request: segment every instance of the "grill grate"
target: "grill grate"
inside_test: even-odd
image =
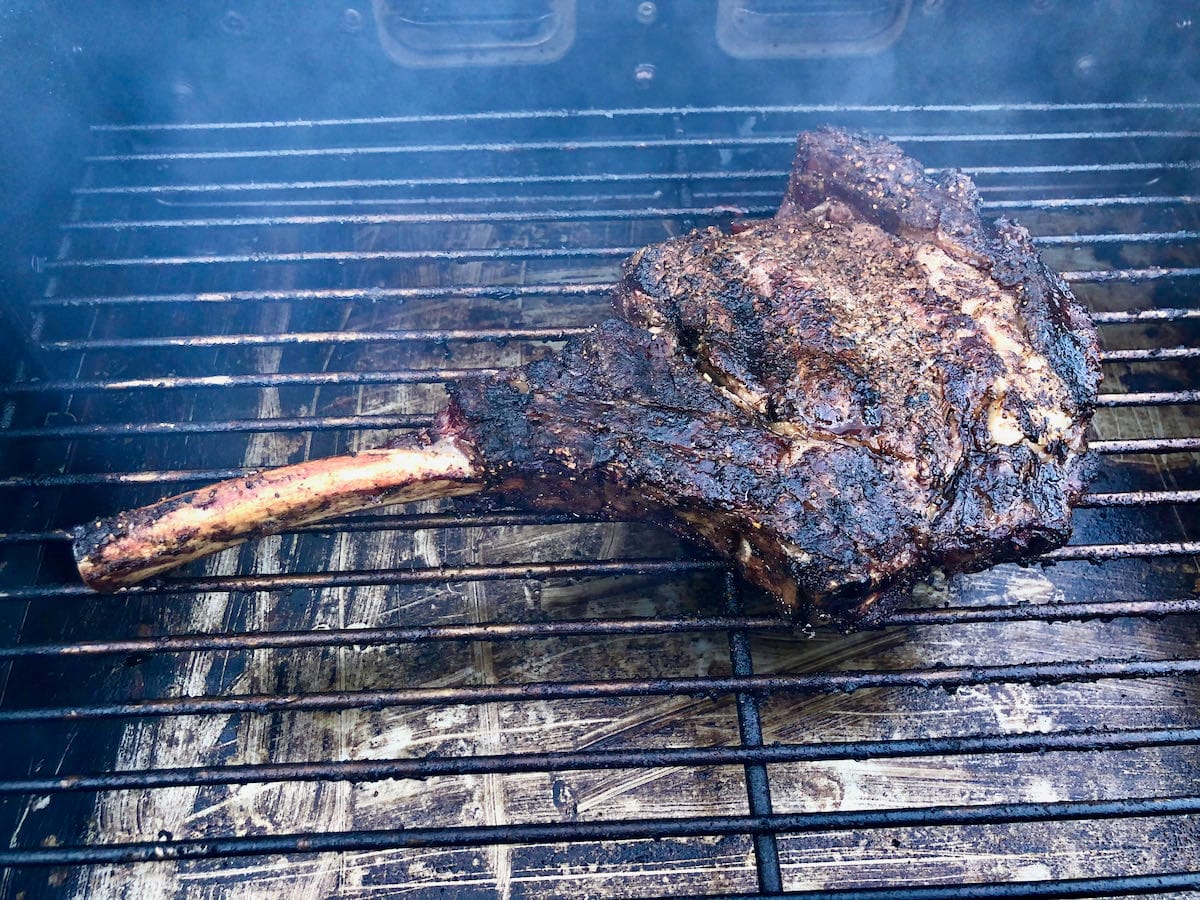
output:
[[[47,291],[31,305],[33,362],[0,395],[1,492],[13,514],[0,538],[0,813],[15,838],[0,854],[2,890],[40,890],[49,875],[86,897],[135,876],[163,890],[279,890],[300,880],[327,893],[477,891],[482,894],[787,896],[819,890],[846,897],[1154,894],[1199,887],[1195,748],[1200,747],[1196,503],[1200,501],[1194,360],[1199,353],[1197,104],[1019,104],[546,111],[328,121],[97,127],[58,253],[41,261]],[[891,134],[935,169],[958,165],[974,176],[992,215],[1017,215],[1093,311],[1104,341],[1105,380],[1097,421],[1098,478],[1079,511],[1076,541],[1028,568],[1006,566],[933,586],[886,629],[847,637],[784,625],[722,568],[648,526],[506,510],[471,501],[409,506],[296,529],[114,596],[92,596],[69,575],[66,526],[197,483],[378,442],[387,432],[426,426],[447,380],[538,357],[601,318],[620,261],[640,245],[697,227],[773,212],[796,131],[829,122]]]

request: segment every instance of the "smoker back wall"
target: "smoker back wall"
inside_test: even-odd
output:
[[[75,7],[47,3],[32,17],[53,52],[66,51],[102,121],[208,121],[308,117],[317,118],[540,107],[631,106],[648,97],[664,105],[793,102],[801,95],[806,102],[981,102],[1188,99],[1195,85],[1196,32],[1186,3],[1145,4],[1129,0],[1075,3],[1035,0],[1006,7],[978,2],[846,2],[842,6],[907,9],[900,38],[880,52],[825,58],[736,58],[717,44],[718,4],[656,3],[647,17],[636,2],[597,4],[556,0],[514,0],[490,5],[486,15],[464,16],[457,2],[443,5],[384,0],[371,4],[311,3],[300,17],[288,2],[200,3],[169,7],[151,17],[133,0],[108,3],[104,22],[81,16]],[[412,21],[405,8],[419,7],[429,22],[493,18],[497,25],[479,31],[479,43],[531,40],[503,23],[551,15],[556,8],[573,9],[574,41],[543,65],[453,65],[457,57],[444,55],[447,66],[398,66],[380,40],[374,10],[393,10],[397,22]],[[727,6],[756,12],[767,22],[789,3],[738,0]],[[816,12],[836,5],[802,0],[789,5],[809,12],[795,21],[840,22]],[[840,28],[849,36],[864,26],[850,15]],[[655,67],[652,80],[634,77],[641,63]],[[765,44],[758,53],[777,52]]]
[[[307,889],[322,895],[612,896],[886,887],[902,897],[938,882],[954,897],[1034,890],[1073,897],[1196,886],[1197,643],[1197,334],[1196,106],[1164,103],[893,107],[674,109],[653,91],[607,112],[381,118],[320,124],[163,128],[113,121],[70,147],[72,176],[42,246],[38,290],[19,310],[45,377],[28,367],[2,396],[0,488],[11,522],[0,536],[0,730],[0,830],[14,838],[0,856],[0,895],[250,896]],[[1106,361],[1098,478],[1079,516],[1075,545],[1030,568],[1004,567],[934,589],[887,631],[853,636],[796,634],[711,562],[654,529],[462,504],[414,506],[260,541],[121,597],[95,598],[73,580],[62,527],[225,474],[368,445],[424,422],[457,371],[532,359],[605,314],[605,289],[630,248],[699,226],[769,213],[781,193],[794,132],[829,121],[894,135],[929,166],[965,166],[982,186],[989,213],[1022,219],[1102,322]],[[514,91],[510,106],[541,105]]]

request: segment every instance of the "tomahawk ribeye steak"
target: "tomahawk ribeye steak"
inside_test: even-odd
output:
[[[1071,506],[1084,488],[1087,434],[1099,376],[1097,340],[1091,323],[1062,280],[1043,264],[1026,230],[1010,222],[982,220],[976,187],[959,172],[932,179],[888,141],[826,130],[802,134],[787,193],[777,217],[726,234],[711,228],[642,249],[629,260],[613,299],[618,314],[549,359],[455,384],[433,431],[377,451],[301,464],[223,483],[76,529],[76,557],[85,582],[104,590],[127,584],[248,537],[382,502],[489,490],[527,506],[651,519],[702,541],[776,596],[790,614],[852,623],[879,620],[931,570],[968,571],[1063,544],[1069,535]]]

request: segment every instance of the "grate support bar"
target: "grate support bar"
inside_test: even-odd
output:
[[[521,155],[546,151],[578,153],[592,151],[710,148],[716,149],[771,146],[791,148],[796,138],[787,135],[735,136],[726,135],[718,137],[689,137],[683,136],[623,139],[488,141],[449,143],[409,143],[252,149],[103,153],[86,156],[83,161],[90,164],[267,159],[300,158],[348,158],[398,155],[488,153]],[[1200,131],[1172,129],[1140,129],[1132,130],[948,133],[943,134],[891,133],[889,139],[900,144],[958,143],[1011,143],[1128,140],[1172,140],[1200,138]]]
[[[319,386],[393,384],[430,384],[447,382],[471,376],[485,376],[500,370],[484,368],[460,369],[436,369],[421,369],[284,373],[263,373],[208,376],[164,376],[116,380],[65,380],[17,383],[12,385],[0,385],[0,395],[40,394],[85,391],[103,392],[223,388],[272,388],[294,386]]]
[[[984,666],[950,666],[928,669],[845,671],[764,675],[546,682],[283,694],[256,694],[162,698],[91,705],[0,709],[0,725],[92,720],[152,718],[209,714],[226,715],[367,710],[401,707],[654,696],[714,696],[743,693],[765,696],[778,693],[829,693],[888,688],[950,689],[1000,683],[1054,684],[1105,679],[1137,680],[1170,677],[1190,677],[1200,674],[1200,659],[1140,660],[1093,660]]]
[[[110,596],[157,595],[221,591],[317,589],[388,584],[433,584],[457,581],[476,581],[598,577],[621,575],[674,575],[725,570],[724,564],[714,560],[684,559],[648,559],[640,559],[514,563],[416,568],[347,570],[314,573],[222,576],[200,579],[179,578],[128,587]],[[0,590],[0,601],[18,601],[83,596],[98,598],[102,596],[80,585],[38,586]]]
[[[1200,437],[1160,438],[1114,439],[1090,441],[1089,448],[1094,452],[1105,455],[1128,455],[1194,452],[1200,451]]]
[[[776,892],[783,889],[782,876],[776,836],[772,833],[753,835],[758,886],[761,892]],[[747,794],[748,809],[752,816],[770,816],[773,811],[770,782],[767,767],[760,762],[747,762],[743,769]],[[763,748],[763,738],[758,696],[740,692],[735,695],[739,727],[739,735],[742,747],[753,750]],[[744,629],[734,628],[729,631],[728,638],[732,674],[739,677],[752,676],[754,671],[750,642]],[[726,612],[732,616],[740,615],[744,609],[737,580],[732,573],[727,573],[724,586]]]
[[[0,781],[0,795],[40,794],[299,781],[344,781],[365,782],[392,779],[471,775],[682,767],[755,766],[836,761],[1059,752],[1099,752],[1132,751],[1163,747],[1200,745],[1200,728],[1145,728],[1098,733],[1094,730],[996,734],[801,744],[779,744],[733,747],[684,747],[460,756],[436,756],[400,759],[245,764],[78,774],[67,774]]]
[[[381,331],[323,331],[197,335],[139,338],[82,339],[43,342],[38,346],[51,351],[100,350],[133,350],[153,348],[182,348],[247,347],[305,344],[428,343],[463,341],[559,341],[588,331],[587,327],[514,327],[510,328],[442,329],[400,329]]]
[[[180,422],[107,423],[58,425],[0,430],[0,439],[70,439],[122,437],[174,434],[178,435],[310,431],[315,432],[341,430],[406,429],[426,427],[433,421],[431,414],[365,414],[352,416],[298,417],[263,419],[196,420]]]
[[[615,286],[611,283],[551,283],[547,284],[526,284],[452,285],[441,287],[345,288],[220,291],[175,293],[73,296],[64,295],[34,299],[30,305],[35,308],[60,307],[127,306],[155,305],[176,306],[184,303],[281,302],[313,301],[324,302],[372,302],[391,301],[404,302],[416,299],[441,299],[446,298],[507,300],[532,296],[581,297],[605,295]]]
[[[543,248],[491,248],[452,250],[379,250],[267,252],[203,255],[69,258],[41,261],[41,269],[46,270],[181,266],[189,265],[222,266],[246,264],[255,265],[270,263],[331,263],[396,261],[471,262],[495,260],[519,260],[524,261],[586,259],[624,259],[636,251],[637,247],[604,247]]]
[[[1173,542],[1118,543],[1108,544],[1074,545],[1047,551],[1038,558],[1050,561],[1084,561],[1095,562],[1136,557],[1147,558],[1194,555],[1200,554],[1200,541],[1180,541]]]
[[[609,294],[616,285],[612,282],[459,285],[386,288],[341,288],[180,292],[163,294],[59,295],[37,298],[30,302],[31,308],[53,308],[119,306],[137,306],[279,302],[402,302],[418,299],[441,299],[445,298],[506,300],[527,297],[601,297]],[[1136,282],[1200,276],[1200,269],[1180,268],[1085,270],[1060,272],[1067,282],[1082,283],[1117,281]],[[1092,311],[1091,316],[1097,324],[1120,324],[1143,321],[1172,321],[1200,317],[1200,309],[1155,308],[1122,312]]]
[[[200,633],[106,640],[0,646],[0,660],[12,659],[122,655],[140,657],[156,654],[224,651],[381,646],[452,641],[521,641],[589,636],[640,636],[723,631],[795,632],[799,626],[780,615],[728,615],[723,616],[577,620],[530,623],[492,622],[471,624],[291,631],[264,631],[229,633]],[[882,628],[1009,621],[1069,621],[1126,617],[1159,618],[1200,613],[1200,596],[1170,600],[1121,600],[900,609],[889,616]]]
[[[1048,112],[1052,113],[1153,111],[1187,113],[1200,109],[1200,103],[1145,101],[1117,101],[1111,102],[1057,103],[1031,102],[973,104],[844,104],[739,105],[505,110],[464,113],[434,114],[427,113],[399,116],[185,123],[100,123],[89,126],[94,133],[135,133],[149,131],[209,131],[275,129],[287,128],[307,130],[322,127],[370,126],[481,121],[565,120],[602,118],[716,115],[755,113],[759,114],[898,113],[945,113]]]
[[[569,843],[714,836],[870,830],[943,826],[981,826],[1144,817],[1188,816],[1200,813],[1200,797],[1184,796],[1139,799],[995,804],[737,816],[711,816],[676,819],[632,819],[612,821],[364,830],[161,841],[0,850],[0,866],[82,865],[279,854],[304,854],[328,852],[365,852],[398,848],[471,847],[489,844]]]
[[[967,114],[1047,112],[1057,116],[1070,112],[1119,112],[1144,111],[1191,113],[1200,110],[1200,103],[1141,101],[1117,101],[1111,102],[1059,103],[1028,102],[971,104],[843,104],[742,105],[509,110],[461,113],[343,118],[184,123],[102,123],[89,126],[94,133],[180,132],[279,129],[309,130],[315,128],[463,122],[494,122],[575,120],[644,117],[756,114],[760,115],[853,113],[884,114],[934,113]]]
[[[86,220],[64,223],[61,228],[68,231],[184,229],[340,225],[360,225],[513,222],[633,221],[645,219],[708,218],[728,218],[732,216],[767,216],[775,214],[775,207],[738,207],[720,205],[708,207],[666,208],[644,207],[628,209],[597,209],[479,212],[350,214],[258,216],[183,219],[103,220]]]
[[[658,172],[596,173],[466,176],[429,176],[402,178],[371,178],[311,179],[284,181],[200,182],[83,186],[72,190],[78,196],[108,196],[176,194],[195,194],[333,190],[422,189],[445,187],[477,187],[618,184],[664,182],[674,183],[763,181],[786,181],[790,171],[784,168],[765,169]],[[1010,166],[968,166],[961,170],[974,174],[1043,174],[1049,171],[1061,174],[1160,170],[1191,171],[1200,167],[1192,161],[1162,162]],[[1036,209],[1047,202],[1088,206],[1124,205],[1126,197],[1096,197],[1045,201],[1039,198],[1009,201],[983,201],[984,208],[1002,209],[1004,203],[1027,204]],[[1191,195],[1149,196],[1136,198],[1153,206],[1189,202]],[[925,174],[936,175],[947,170],[936,167],[926,167]],[[994,190],[995,186],[981,185],[981,191]],[[740,197],[758,192],[739,191]]]
[[[112,597],[152,596],[210,592],[287,590],[447,582],[626,576],[661,576],[725,570],[725,564],[715,559],[635,559],[584,562],[564,561],[549,563],[514,563],[450,567],[347,570],[316,572],[219,576],[204,578],[170,578],[124,588]],[[1200,541],[1073,545],[1045,552],[1036,559],[1046,563],[1073,561],[1102,562],[1108,560],[1200,555]],[[101,596],[81,584],[27,586],[0,590],[0,603]]]

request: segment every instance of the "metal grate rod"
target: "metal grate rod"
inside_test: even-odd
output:
[[[369,179],[345,179],[313,181],[222,183],[189,183],[158,185],[123,185],[100,187],[76,188],[75,193],[81,196],[128,196],[170,194],[243,193],[253,191],[301,191],[403,188],[459,187],[545,184],[638,183],[690,183],[710,181],[737,182],[759,180],[785,182],[789,174],[787,169],[664,173],[658,172],[553,175]],[[1095,207],[1129,205],[1187,204],[1198,198],[1188,196],[1147,196],[1083,198],[984,200],[982,209],[1030,208],[1039,209]],[[1102,168],[1113,170],[1155,168],[1162,169],[1195,168],[1194,164],[1113,164]],[[771,204],[764,207],[766,214],[774,214],[779,191],[738,190],[736,196],[738,200],[756,196],[773,198]],[[437,203],[495,202],[495,198],[443,197]],[[384,198],[367,201],[374,203],[414,203],[412,198]],[[999,188],[985,184],[980,189],[985,193]],[[981,170],[987,167],[974,167],[974,174],[994,174]],[[510,202],[527,201],[528,197],[505,198]],[[1020,175],[1021,166],[1003,170]],[[700,191],[695,196],[723,196]],[[935,174],[941,170],[927,168],[926,173]],[[726,213],[729,209],[723,204],[717,209]],[[1029,170],[1046,167],[1024,167]]]
[[[112,380],[98,379],[32,381],[0,386],[0,394],[37,394],[84,391],[119,391],[215,388],[279,387],[305,385],[431,384],[451,381],[474,375],[486,375],[500,370],[482,368],[465,369],[423,369],[276,373],[200,376],[153,376],[144,378]]]
[[[673,575],[704,571],[722,571],[726,566],[715,560],[681,559],[639,559],[622,560],[564,561],[549,563],[522,563],[394,569],[346,570],[314,573],[222,576],[200,579],[177,578],[124,588],[117,596],[173,594],[220,591],[313,589],[373,585],[422,584],[462,581],[520,580],[525,579],[603,577],[618,575]],[[81,584],[52,586],[29,586],[0,590],[0,601],[19,601],[76,596],[97,597],[95,593]]]
[[[1085,174],[1115,172],[1171,171],[1200,169],[1200,161],[1183,161],[1101,163],[1093,164],[1051,164],[990,166],[984,165],[955,167],[960,171],[970,175]],[[925,168],[926,174],[939,174],[949,170],[942,168]]]
[[[1002,200],[984,200],[981,205],[983,209],[1067,209],[1130,206],[1140,208],[1153,205],[1192,205],[1200,203],[1200,196],[1187,194],[1176,195],[1147,195],[1051,198],[1033,198]]]
[[[220,433],[361,430],[403,428],[408,429],[428,426],[433,418],[428,414],[364,414],[352,416],[304,417],[234,420],[197,420],[182,422],[110,423],[58,425],[0,430],[0,440],[58,438],[64,439],[101,438],[171,434],[215,434]]]
[[[782,890],[782,877],[776,835],[770,832],[753,835],[757,878],[760,891],[773,892]],[[752,816],[770,816],[773,811],[770,782],[766,766],[759,762],[751,762],[744,766],[748,808]],[[735,695],[741,745],[746,748],[759,749],[764,746],[758,696],[740,692]],[[729,631],[728,639],[732,674],[736,676],[753,676],[752,652],[746,632],[738,627]],[[726,573],[724,587],[726,613],[732,616],[740,615],[744,609],[737,581],[732,573]]]
[[[1034,236],[1034,243],[1040,246],[1068,246],[1115,243],[1123,244],[1134,243],[1168,243],[1176,241],[1190,241],[1200,239],[1200,231],[1188,230],[1179,230],[1168,232],[1147,232],[1053,235]]]
[[[540,121],[677,116],[861,113],[876,114],[914,113],[943,113],[1049,112],[1057,115],[1067,112],[1104,112],[1153,111],[1186,113],[1200,109],[1200,104],[1180,102],[1118,101],[1113,102],[1055,103],[1033,102],[966,104],[841,104],[740,105],[696,106],[509,110],[461,113],[342,118],[183,123],[102,123],[89,126],[94,133],[135,133],[151,131],[178,132],[277,129],[301,129],[307,131],[313,128],[461,122],[508,122],[532,120]]]
[[[152,152],[103,153],[84,156],[84,162],[89,164],[299,158],[339,158],[389,155],[495,153],[523,155],[543,151],[573,152],[694,148],[731,148],[777,146],[791,148],[796,138],[788,135],[742,136],[722,135],[715,137],[648,137],[625,139],[486,141],[450,143],[416,143],[251,149],[184,150]],[[890,133],[889,139],[900,144],[1072,142],[1077,141],[1192,139],[1200,137],[1200,131],[1168,129],[1144,129],[1140,130],[1092,131],[999,132],[928,134]]]
[[[447,776],[684,767],[779,764],[870,759],[896,759],[997,754],[1130,751],[1200,744],[1200,728],[1150,728],[1107,731],[1081,730],[1056,732],[1000,733],[977,735],[748,746],[605,750],[304,762],[241,764],[56,775],[0,781],[0,795],[58,793],[297,781],[372,781],[407,778],[418,779]]]
[[[565,561],[550,563],[513,563],[451,567],[356,570],[164,579],[123,589],[118,596],[143,595],[165,595],[201,592],[286,590],[470,581],[600,577],[619,575],[674,575],[693,572],[721,570],[725,566],[717,560],[695,559],[639,559],[585,562]],[[1200,541],[1108,544],[1073,545],[1044,553],[1038,559],[1045,562],[1079,561],[1098,562],[1109,560],[1200,555]],[[22,586],[0,590],[0,601],[20,602],[76,596],[95,596],[94,592],[80,584]]]
[[[210,651],[378,646],[449,641],[521,641],[579,636],[627,635],[640,636],[746,629],[792,631],[795,626],[778,616],[749,616],[729,614],[722,616],[687,618],[576,620],[533,623],[486,622],[477,624],[312,630],[281,632],[216,633],[53,644],[23,644],[0,648],[0,659],[64,656],[137,655]]]
[[[528,206],[569,201],[588,206],[624,201],[644,204],[659,200],[663,191],[647,188],[638,192],[572,193],[569,197],[558,194],[520,194],[507,197],[476,196],[444,196],[440,197],[412,196],[335,197],[319,196],[250,199],[200,198],[182,200],[173,198],[159,201],[161,206],[174,210],[217,208],[225,209],[248,208],[346,208],[403,207],[425,209],[440,207],[501,206],[500,213],[510,206]],[[735,199],[741,201],[752,196],[773,196],[769,191],[739,191]],[[731,202],[720,205],[721,211],[726,212],[743,208],[743,202]],[[726,195],[711,192],[694,192],[693,197],[722,198]],[[458,221],[450,213],[437,213],[446,216],[448,222]],[[489,210],[466,211],[466,215],[489,212]]]
[[[552,327],[465,328],[459,329],[400,329],[380,331],[309,331],[172,336],[140,338],[83,339],[43,342],[38,346],[50,351],[101,350],[128,350],[154,348],[217,347],[247,347],[301,344],[432,343],[462,341],[559,341],[588,332],[588,327]]]
[[[562,513],[531,513],[514,510],[494,513],[477,512],[429,513],[373,513],[357,514],[289,528],[279,534],[358,532],[377,530],[414,530],[461,527],[532,526],[609,521],[609,519]],[[72,538],[71,532],[65,529],[50,529],[41,531],[0,532],[0,544],[35,541],[66,541]]]
[[[335,224],[354,225],[514,222],[630,221],[667,218],[728,218],[734,216],[768,216],[774,214],[776,207],[732,207],[727,204],[710,207],[603,209],[480,212],[459,211],[448,213],[405,213],[301,215],[125,220],[86,220],[63,223],[60,227],[67,231],[126,230],[153,230],[158,229],[302,226]]]
[[[1200,403],[1200,390],[1187,390],[1152,392],[1106,393],[1098,394],[1096,400],[1096,408],[1106,408]]]
[[[1154,268],[1064,271],[1059,274],[1067,281],[1073,283],[1097,283],[1126,282],[1131,283],[1200,276],[1200,268],[1186,267],[1152,267]],[[1092,318],[1098,324],[1161,319],[1193,318],[1200,316],[1200,309],[1177,309],[1155,308],[1128,312],[1092,312]],[[1137,318],[1124,318],[1130,316]]]
[[[765,696],[777,693],[834,693],[885,688],[955,689],[1001,683],[1053,684],[1111,679],[1136,680],[1200,675],[1200,659],[1136,660],[1095,660],[979,666],[948,666],[922,669],[847,671],[713,677],[681,677],[521,683],[322,692],[173,697],[86,705],[0,709],[0,725],[112,719],[133,719],[215,714],[224,715],[288,712],[326,712],[456,704],[507,703],[642,696],[714,696],[743,693]]]
[[[1124,324],[1133,324],[1146,322],[1176,321],[1200,318],[1200,308],[1154,308],[1153,309],[1113,312],[1093,311],[1090,316],[1097,325]],[[1140,273],[1156,270],[1131,270],[1129,280],[1134,281],[1157,277]],[[1190,270],[1175,270],[1175,272],[1190,275],[1200,275],[1200,269]],[[1087,274],[1085,273],[1067,273],[1071,274]]]
[[[549,260],[615,258],[624,259],[640,248],[603,246],[598,247],[550,248],[502,248],[453,250],[327,251],[269,252],[235,254],[209,254],[185,256],[159,256],[76,258],[41,261],[43,270],[106,268],[116,267],[203,265],[208,266],[224,266],[242,264],[317,262],[365,262],[406,260],[456,262],[469,262],[495,260]]]
[[[947,625],[968,623],[1041,621],[1058,622],[1130,617],[1160,618],[1180,614],[1192,614],[1200,612],[1200,596],[1174,600],[1134,600],[1059,602],[1034,604],[996,605],[903,609],[890,615],[885,626]]]
[[[794,631],[798,626],[781,615],[755,616],[729,615],[713,617],[574,620],[533,623],[489,622],[482,624],[286,631],[193,634],[94,641],[0,646],[0,660],[62,656],[145,655],[215,651],[380,646],[468,640],[519,641],[581,636],[618,635],[635,637],[736,629],[740,631]],[[1065,602],[1058,603],[903,609],[892,614],[881,628],[1009,621],[1064,621],[1124,617],[1159,618],[1200,612],[1200,597],[1171,600],[1136,600]]]
[[[1095,440],[1089,443],[1089,448],[1098,454],[1109,455],[1125,454],[1130,455],[1193,452],[1200,451],[1200,437],[1164,438],[1152,438]]]
[[[567,175],[477,176],[229,182],[202,182],[74,187],[73,193],[80,196],[126,196],[168,194],[186,194],[368,190],[410,188],[564,184],[568,185],[679,182],[690,183],[712,181],[733,182],[763,180],[786,181],[789,171],[782,169],[761,169],[664,172],[647,171],[624,173],[580,173]],[[1200,197],[1180,195],[1109,196],[1089,198],[1037,198],[983,201],[983,209],[1029,208],[1042,209],[1131,205],[1188,205],[1200,201]],[[494,202],[498,199],[490,196],[440,197],[435,201],[419,198],[388,198],[377,202],[444,202],[449,203]],[[779,191],[738,190],[737,197],[757,196],[778,199]],[[1147,165],[1174,168],[1190,168],[1188,164],[1152,163]],[[509,202],[526,202],[528,197],[503,198]],[[995,190],[995,186],[983,185],[980,191]],[[938,173],[942,169],[926,169],[926,173]],[[562,199],[548,194],[546,199]]]
[[[687,182],[717,180],[723,181],[769,179],[786,179],[788,172],[782,169],[755,169],[672,172],[592,173],[576,173],[565,175],[534,174],[514,176],[501,175],[358,179],[340,179],[121,185],[77,187],[72,192],[81,195],[113,195],[177,193],[227,193],[271,191],[347,190],[389,188],[425,188],[443,186],[467,187],[471,186],[564,184],[568,185],[643,182]]]
[[[1100,561],[1136,557],[1162,557],[1200,554],[1200,541],[1175,542],[1119,543],[1105,544],[1073,545],[1049,551],[1041,555],[1040,559],[1058,561],[1077,560],[1095,562]]]
[[[488,844],[526,844],[591,842],[791,832],[804,833],[946,826],[972,826],[1195,815],[1200,811],[1200,797],[1182,796],[1138,799],[991,804],[737,816],[712,816],[671,819],[636,819],[579,822],[412,828],[286,834],[21,849],[0,848],[0,866],[80,865],[277,854],[367,851],[398,848],[473,847]]]
[[[418,143],[350,146],[268,148],[264,149],[143,152],[97,154],[84,157],[84,163],[125,165],[136,162],[216,161],[264,159],[371,157],[420,154],[433,155],[449,154],[456,156],[469,153],[506,154],[520,156],[541,151],[570,152],[628,150],[642,151],[659,148],[707,147],[718,148],[770,146],[792,146],[794,138],[780,136],[744,137],[611,139],[576,141],[547,140],[445,143]],[[1166,132],[1161,132],[1162,137],[1171,136]]]
[[[1100,356],[1102,362],[1139,362],[1164,361],[1182,359],[1192,359],[1200,357],[1200,347],[1189,347],[1182,346],[1162,348],[1141,348],[1118,350],[1109,350],[1101,351]]]
[[[1123,507],[1138,507],[1162,504],[1195,503],[1200,502],[1200,490],[1180,490],[1112,492],[1099,492],[1085,494],[1075,506],[1082,508]]]
[[[440,299],[444,298],[509,300],[532,296],[581,297],[606,295],[614,287],[614,283],[575,283],[459,285],[426,287],[293,289],[192,292],[183,293],[75,296],[59,295],[34,299],[30,305],[34,307],[77,307],[141,305],[165,305],[171,307],[186,303],[279,302],[315,301],[326,302],[354,302],[409,301],[415,299]]]

